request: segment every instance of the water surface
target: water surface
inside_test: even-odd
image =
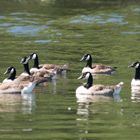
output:
[[[138,140],[140,139],[139,130],[140,126],[139,95],[131,99],[130,83],[132,78],[134,75],[134,70],[127,67],[130,63],[136,60],[139,60],[140,46],[140,4],[138,0],[134,2],[130,1],[116,0],[115,2],[112,0],[107,1],[99,0],[92,1],[90,0],[52,0],[10,0],[0,0],[0,67],[1,82],[5,77],[3,74],[6,68],[11,65],[15,66],[17,69],[17,73],[20,74],[23,70],[20,61],[21,57],[28,55],[33,52],[37,52],[40,58],[40,63],[69,64],[70,66],[70,70],[66,76],[58,76],[55,83],[49,83],[44,86],[39,86],[35,89],[34,93],[24,98],[19,95],[1,95],[0,106],[0,116],[1,120],[0,131],[0,139],[5,140],[34,139],[67,140],[86,140],[101,139],[106,140],[110,139],[115,140],[133,139]],[[117,72],[111,76],[100,76],[95,79],[94,83],[109,84],[116,84],[123,80],[124,86],[119,97],[114,98],[106,97],[95,98],[92,102],[78,103],[75,96],[75,89],[83,82],[76,79],[80,74],[82,69],[85,64],[79,61],[84,53],[91,53],[93,57],[93,62],[117,66]]]

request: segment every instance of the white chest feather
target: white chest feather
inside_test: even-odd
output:
[[[20,76],[29,76],[29,74],[24,72],[23,73],[22,72]]]
[[[83,86],[81,86],[77,88],[76,91],[76,97],[79,98],[83,98],[87,97],[90,93],[90,91]]]
[[[132,79],[131,84],[131,86],[140,86],[140,80],[138,80]]]
[[[31,68],[30,71],[30,73],[34,73],[39,71],[39,69],[35,68]]]
[[[84,67],[82,71],[82,73],[84,73],[88,72],[93,73],[93,69],[92,69],[89,67]]]
[[[14,80],[8,79],[4,79],[2,83],[6,83],[11,82]]]
[[[132,79],[131,84],[131,92],[134,93],[140,93],[140,80],[138,80]]]

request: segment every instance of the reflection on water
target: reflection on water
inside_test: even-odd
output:
[[[9,28],[8,31],[9,32],[14,34],[15,35],[20,35],[25,36],[23,35],[30,36],[34,36],[38,35],[38,33],[42,31],[47,30],[48,27],[46,26],[39,26],[31,25],[33,26],[29,25],[27,26],[14,26]]]
[[[134,136],[138,136],[134,139],[140,139],[139,133],[140,117],[139,103],[131,103],[130,98],[130,89],[128,88],[131,81],[131,72],[127,70],[127,63],[139,58],[139,35],[140,7],[139,5],[140,1],[124,0],[66,0],[0,0],[0,48],[1,82],[3,78],[2,73],[8,65],[16,65],[19,74],[23,70],[17,59],[25,55],[35,52],[39,53],[41,63],[46,62],[46,56],[48,63],[61,64],[70,63],[70,71],[67,77],[59,77],[54,83],[50,83],[46,86],[41,86],[37,87],[39,92],[23,96],[24,95],[0,95],[0,118],[3,118],[0,130],[0,139],[4,140],[13,139],[50,139],[64,140],[62,139],[76,140],[75,136],[79,136],[79,139],[83,140],[104,139],[125,139],[130,140]],[[94,63],[103,63],[109,65],[118,67],[117,72],[113,75],[109,77],[100,77],[94,81],[101,84],[112,84],[122,80],[126,84],[122,90],[121,96],[108,97],[104,96],[93,96],[86,98],[76,100],[74,92],[79,83],[76,79],[78,74],[83,66],[83,64],[79,62],[80,57],[86,53],[92,53],[94,56]],[[139,93],[132,93],[132,99],[139,101]],[[32,131],[29,135],[28,131]],[[75,127],[77,123],[77,128]]]
[[[22,112],[24,114],[31,114],[35,106],[35,94],[31,93],[32,94],[21,94],[23,95],[19,94],[0,94],[0,112]]]
[[[96,95],[92,95],[86,94],[88,95],[85,94],[77,98],[77,102],[80,103],[84,103],[99,102],[114,101],[118,102],[122,101],[122,100],[119,94],[115,94],[112,96],[108,96]]]
[[[36,105],[35,100],[35,93],[30,93],[28,94],[21,94],[22,100],[22,106],[21,110],[23,114],[31,114],[34,109]]]
[[[79,136],[79,140],[86,140],[86,134],[88,134],[88,131],[89,127],[88,129],[89,125],[89,121],[88,123],[89,119],[88,116],[89,118],[89,103],[78,103],[77,112],[77,117],[76,122],[77,120],[77,125]]]
[[[132,102],[140,102],[140,86],[132,86],[131,89],[131,98]]]
[[[128,22],[124,21],[125,17],[117,14],[118,13],[113,13],[110,15],[106,14],[96,15],[92,16],[94,15],[82,15],[73,17],[73,19],[71,19],[70,23],[77,23],[90,24],[94,24],[92,23],[99,24],[106,24],[110,23],[123,24],[128,24],[126,23]]]

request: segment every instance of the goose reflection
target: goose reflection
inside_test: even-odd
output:
[[[8,94],[0,94],[0,112],[21,112],[25,114],[32,113],[33,110],[35,106],[35,95],[34,93],[26,94],[27,95],[19,94],[10,94],[6,93]]]
[[[89,103],[80,102],[79,104],[78,102],[77,112],[77,116],[78,116],[76,120],[77,122],[77,126],[79,133],[78,131],[79,135],[79,139],[82,140],[86,140],[86,136],[88,133],[89,121],[88,123],[89,119]]]
[[[31,93],[33,92],[26,94],[21,94],[22,102],[22,106],[21,110],[23,114],[31,114],[34,109],[36,105],[35,100],[35,93]]]
[[[99,102],[108,102],[113,101],[118,102],[118,101],[120,102],[121,101],[121,97],[117,94],[111,97],[107,96],[96,96],[98,95],[87,97],[89,98],[80,98],[78,99],[77,97],[77,105],[78,103],[77,110],[77,120],[76,118],[77,125],[79,136],[79,140],[87,140],[88,138],[88,134],[91,132],[89,131],[91,128],[91,124],[90,126],[91,120],[91,114],[92,114],[94,118],[93,112],[94,113],[100,112],[100,109],[94,108],[94,105]],[[120,110],[119,113],[121,112]]]
[[[131,98],[132,102],[140,102],[140,91],[138,92],[131,92]]]

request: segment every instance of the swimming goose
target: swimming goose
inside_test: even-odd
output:
[[[16,77],[16,71],[15,67],[11,66],[7,68],[4,74],[9,74],[9,77],[5,79],[4,79],[2,83],[10,82],[14,80]]]
[[[33,78],[35,78],[33,79],[39,81],[37,82],[38,84],[41,83],[50,81],[54,75],[53,74],[49,74],[45,73],[45,75],[37,71],[33,73],[30,73],[29,66],[28,61],[29,63],[30,58],[29,60],[29,57],[26,57],[26,56],[22,58],[20,63],[23,64],[24,70],[24,72],[20,74],[17,78],[18,79],[22,80],[23,81],[27,81]]]
[[[131,82],[131,91],[134,92],[139,92],[140,94],[140,62],[136,61],[137,62],[134,62],[127,67],[131,68],[129,67],[135,68],[135,75]]]
[[[82,73],[89,72],[93,74],[106,74],[110,75],[114,72],[116,71],[116,67],[113,67],[101,64],[97,64],[93,65],[92,62],[92,56],[89,54],[85,54],[81,59],[80,61],[87,61],[87,63],[85,67],[83,68]]]
[[[30,69],[31,72],[36,71],[42,69],[40,70],[44,70],[44,69],[48,71],[48,72],[52,72],[55,71],[60,74],[64,72],[62,71],[67,71],[68,69],[68,65],[67,64],[63,65],[48,64],[43,64],[39,65],[39,58],[37,54],[36,53],[32,53],[29,57],[30,59],[34,60],[34,64],[31,70]]]
[[[119,94],[122,88],[123,82],[118,83],[120,84],[115,85],[111,85],[107,86],[99,84],[100,85],[93,85],[93,78],[91,73],[89,72],[85,72],[87,73],[83,73],[78,79],[86,79],[87,81],[87,83],[83,85],[78,87],[76,90],[76,97],[78,98],[83,97],[81,98],[86,97],[87,99],[89,95],[101,95],[108,96],[112,96],[116,94]]]
[[[37,83],[36,79],[35,81],[30,81],[26,82],[26,85],[25,82],[24,82],[19,79],[15,79],[17,80],[14,80],[10,82],[6,83],[8,82],[0,84],[0,94],[3,93],[31,93],[35,87]]]

